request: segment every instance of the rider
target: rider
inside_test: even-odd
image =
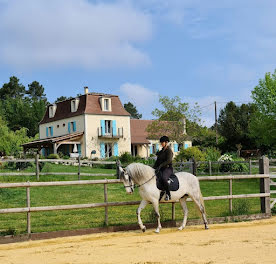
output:
[[[171,197],[169,189],[169,185],[168,181],[170,176],[173,174],[173,170],[172,163],[173,153],[171,149],[168,144],[169,143],[169,139],[167,136],[163,136],[160,138],[160,142],[162,146],[162,150],[156,153],[157,157],[157,159],[153,167],[157,176],[160,177],[162,183],[165,189],[166,193],[165,201],[166,200],[167,201],[171,199]]]

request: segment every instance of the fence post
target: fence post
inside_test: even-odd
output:
[[[192,166],[192,174],[196,176],[197,174],[197,166],[196,162],[194,158],[192,158],[192,163],[193,161]]]
[[[229,195],[232,195],[233,194],[232,189],[232,184],[233,180],[231,178],[229,181]],[[229,210],[231,214],[233,210],[232,198],[230,198],[229,201]]]
[[[31,215],[30,211],[28,211],[27,214],[27,231],[29,238],[31,234]],[[31,203],[30,200],[30,187],[27,187],[26,190],[26,203],[28,210],[30,210]]]
[[[80,154],[78,157],[78,164],[79,162],[78,167],[78,180],[80,180],[80,166],[81,168],[80,164],[81,166],[80,161]]]
[[[249,173],[251,176],[252,172],[252,162],[250,158],[249,160]]]
[[[36,178],[38,182],[40,178],[39,175],[40,171],[39,166],[39,155],[38,152],[35,156],[36,170]]]
[[[108,201],[107,185],[105,182],[104,184],[104,202],[107,203]],[[105,226],[108,226],[108,208],[106,205],[105,210]]]
[[[211,177],[212,173],[212,163],[209,159],[209,174]]]
[[[262,174],[269,174],[269,160],[267,157],[263,156],[259,161],[259,173]],[[270,197],[262,197],[260,198],[261,202],[261,209],[262,213],[271,214],[270,203]],[[270,193],[270,178],[261,178],[260,181],[260,193]]]
[[[172,221],[176,220],[175,219],[175,204],[176,203],[172,202]]]

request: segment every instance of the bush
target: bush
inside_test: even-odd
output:
[[[220,150],[216,149],[218,148],[213,147],[209,147],[204,150],[205,156],[206,161],[219,161],[217,160],[221,157],[221,153]]]
[[[47,158],[48,159],[59,159],[60,158],[58,154],[49,154]]]
[[[182,148],[181,148],[178,154],[175,158],[175,160],[176,162],[187,161],[194,157],[195,161],[204,161],[205,159],[205,153],[204,153],[197,147],[190,147],[186,149]]]
[[[227,172],[246,172],[249,170],[248,165],[249,164],[241,163],[228,163],[224,164],[221,164],[220,167],[220,171]],[[239,157],[235,154],[233,154],[227,153],[223,155],[217,160],[220,161],[230,162],[233,161],[244,161],[244,159]]]
[[[122,163],[129,163],[133,162],[133,156],[128,152],[126,152],[122,154],[119,158],[119,159],[121,162]]]

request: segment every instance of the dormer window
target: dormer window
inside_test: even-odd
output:
[[[77,98],[72,100],[71,101],[71,112],[76,112],[78,108],[79,102],[79,98]]]
[[[100,100],[102,111],[112,111],[111,106],[111,98],[102,97],[101,99],[100,97]]]
[[[54,105],[50,105],[49,108],[49,118],[53,118],[55,114],[57,106],[55,105],[57,104],[52,104]]]

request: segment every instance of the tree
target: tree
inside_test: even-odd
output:
[[[16,76],[12,76],[9,83],[4,84],[0,91],[0,114],[6,122],[7,125],[10,130],[15,131],[19,130],[24,127],[27,129],[27,135],[33,137],[38,133],[39,122],[40,122],[45,112],[47,103],[47,99],[45,95],[43,86],[38,83],[40,82],[34,81],[28,85],[29,89],[27,92],[22,84],[19,84],[19,80]]]
[[[236,151],[236,145],[241,144],[243,149],[249,149],[256,148],[255,141],[249,137],[249,124],[254,114],[258,110],[254,104],[242,104],[241,106],[237,106],[234,102],[230,101],[232,102],[227,103],[224,109],[221,109],[218,120],[218,130],[221,136],[223,136],[225,140],[220,144],[220,148],[224,151]]]
[[[32,82],[32,83],[28,85],[28,89],[29,88],[26,92],[27,96],[28,94],[32,100],[39,100],[44,99],[44,100],[46,99],[46,95],[44,93],[44,88],[39,82],[35,81]]]
[[[0,117],[0,152],[5,155],[18,155],[20,151],[24,150],[23,149],[21,145],[22,144],[27,142],[31,140],[31,139],[27,137],[27,130],[26,128],[22,128],[14,132],[15,131],[10,131],[5,121]]]
[[[0,90],[0,99],[3,100],[10,98],[23,98],[23,97],[25,94],[26,93],[25,86],[19,83],[19,79],[17,77],[13,76],[11,77],[9,82],[4,84]]]
[[[255,139],[258,145],[259,146],[264,149],[276,149],[276,69],[273,74],[269,73],[266,73],[264,79],[260,79],[258,84],[252,92],[252,98],[258,110],[255,114],[250,124],[250,136]]]
[[[167,135],[174,141],[181,143],[186,140],[192,137],[195,133],[195,129],[200,121],[199,117],[200,113],[197,103],[192,109],[188,103],[182,102],[180,97],[176,96],[170,99],[168,96],[159,96],[159,102],[163,105],[163,110],[157,109],[153,110],[152,114],[158,118],[158,119],[154,121],[148,126],[147,131],[149,134],[149,138],[158,138],[163,135]],[[187,131],[185,130],[187,125]]]
[[[55,103],[66,100],[74,98],[72,97],[61,96],[59,97],[55,100]]]
[[[139,114],[135,106],[130,102],[129,102],[125,104],[124,105],[125,110],[131,114],[131,118],[134,119],[140,119],[142,118],[142,114]]]

